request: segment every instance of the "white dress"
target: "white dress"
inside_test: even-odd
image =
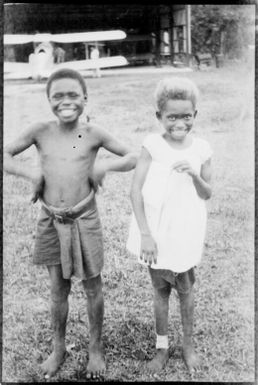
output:
[[[208,142],[202,139],[193,137],[193,140],[190,146],[184,149],[178,149],[172,148],[160,134],[149,134],[144,140],[143,145],[152,157],[152,161],[147,174],[142,190],[144,205],[145,215],[153,237],[157,244],[158,253],[157,258],[157,264],[150,265],[154,269],[167,269],[177,273],[184,272],[197,265],[201,259],[206,229],[206,217],[207,217],[205,201],[199,197],[191,177],[186,173],[180,173],[172,169],[172,165],[177,161],[187,160],[195,171],[200,173],[201,165],[212,156],[212,151]],[[140,258],[141,236],[134,214],[132,216],[127,244],[128,251],[137,256],[140,263],[145,264]]]

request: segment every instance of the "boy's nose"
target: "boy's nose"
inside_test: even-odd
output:
[[[67,95],[66,94],[63,98],[62,103],[65,104],[70,104],[71,102],[71,98]]]

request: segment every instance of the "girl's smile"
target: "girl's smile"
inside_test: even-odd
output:
[[[192,103],[190,100],[179,100],[168,100],[163,110],[157,113],[157,117],[164,128],[166,132],[167,137],[171,140],[176,141],[183,141],[191,129],[193,125],[194,119],[196,115],[196,111],[194,111]]]

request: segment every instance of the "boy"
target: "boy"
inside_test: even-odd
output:
[[[102,291],[101,272],[103,265],[103,255],[102,232],[94,195],[94,191],[102,181],[107,171],[129,171],[135,167],[136,157],[122,144],[101,128],[79,120],[87,101],[87,89],[83,78],[78,72],[68,69],[62,69],[52,74],[48,80],[46,90],[51,109],[57,117],[57,121],[35,124],[28,129],[16,140],[5,147],[4,169],[9,173],[29,179],[34,185],[33,203],[40,198],[42,205],[41,214],[38,222],[33,263],[47,265],[51,284],[51,313],[54,332],[54,348],[52,354],[41,366],[47,379],[55,374],[65,358],[65,333],[68,310],[68,296],[70,291],[72,274],[81,279],[87,295],[90,340],[89,345],[89,359],[86,376],[96,378],[103,374],[105,369],[105,364],[101,346],[101,337],[104,307]],[[32,145],[36,145],[39,156],[41,169],[37,172],[17,161],[14,157]],[[94,165],[98,150],[102,147],[121,157]]]
[[[131,198],[135,216],[132,221],[127,246],[130,251],[139,257],[139,262],[148,265],[154,291],[154,306],[156,326],[156,356],[148,365],[150,372],[158,372],[164,367],[169,357],[168,344],[168,322],[169,298],[172,287],[177,290],[180,301],[183,331],[183,357],[190,372],[199,365],[199,360],[194,350],[192,342],[194,299],[194,267],[200,262],[204,241],[206,222],[206,213],[205,200],[211,197],[211,156],[212,152],[208,143],[204,140],[191,135],[191,130],[197,113],[196,106],[198,91],[196,87],[188,78],[173,78],[165,79],[159,83],[156,92],[157,111],[156,115],[163,130],[163,134],[157,133],[150,134],[144,139],[141,155],[136,168],[131,191]]]

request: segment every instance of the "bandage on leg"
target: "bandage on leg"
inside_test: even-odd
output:
[[[168,344],[168,335],[158,335],[157,333],[156,340],[156,349],[168,349],[169,345]]]

